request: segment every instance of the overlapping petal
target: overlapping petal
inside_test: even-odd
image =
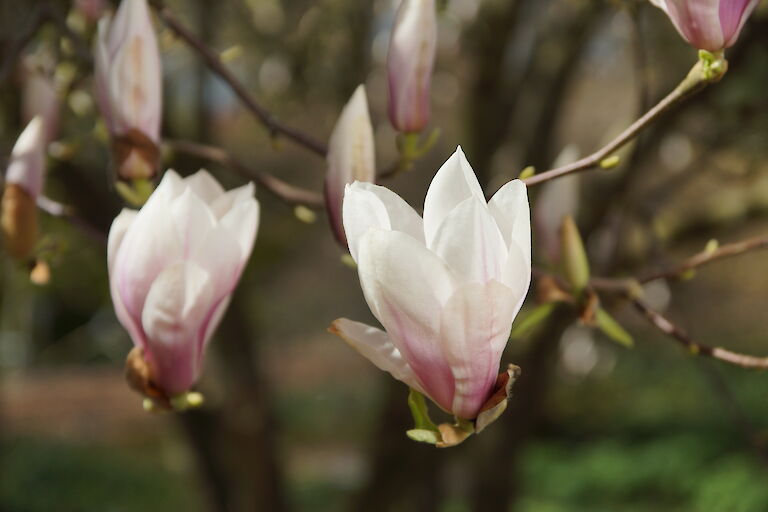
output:
[[[356,183],[347,187],[344,205],[344,220],[351,253],[357,263],[362,290],[372,312],[385,328],[385,333],[341,318],[331,328],[378,366],[429,397],[444,410],[464,419],[474,419],[495,385],[501,356],[510,333],[512,321],[520,308],[530,285],[531,267],[530,213],[525,185],[518,179],[502,187],[490,202],[486,203],[482,190],[462,151],[459,147],[437,173],[427,193],[423,221],[400,197],[384,188],[370,184]]]
[[[418,213],[399,196],[385,187],[363,182],[356,182],[346,188],[343,211],[344,229],[346,233],[350,252],[353,258],[357,262],[359,241],[367,232],[370,228],[399,231],[409,235],[424,244],[423,222]]]
[[[108,254],[111,293],[118,318],[128,331],[136,345],[144,349],[146,360],[151,364],[153,381],[165,392],[171,394],[187,390],[195,381],[201,368],[205,345],[222,316],[252,248],[258,225],[258,204],[253,197],[253,186],[246,186],[226,193],[205,170],[183,180],[174,171],[168,171],[157,189],[139,212],[126,210],[117,217],[110,231]]]

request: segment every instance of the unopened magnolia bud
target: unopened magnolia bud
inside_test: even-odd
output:
[[[576,293],[580,293],[588,284],[590,277],[590,270],[587,256],[580,233],[572,217],[566,216],[561,227],[561,263],[564,274],[568,282]]]
[[[760,0],[651,0],[651,2],[665,11],[683,38],[695,48],[712,52],[718,52],[735,44],[743,26],[749,16],[758,4]]]
[[[368,109],[365,87],[361,84],[355,91],[348,103],[344,107],[331,135],[327,157],[327,169],[325,181],[325,189],[326,207],[330,223],[337,241],[346,249],[347,242],[342,221],[342,206],[346,186],[356,181],[365,182],[373,182],[376,176],[375,161],[375,146],[372,126]]]
[[[430,119],[430,88],[437,44],[437,24],[434,0],[403,0],[398,10],[390,41],[387,64],[389,88],[389,115],[392,125],[400,132],[419,132],[425,128]]]
[[[42,118],[37,115],[27,126],[21,134],[13,148],[5,179],[6,184],[3,192],[0,219],[6,249],[11,256],[21,260],[29,258],[32,254],[38,237],[37,198],[43,187],[45,168],[45,128]]]
[[[96,91],[99,106],[113,141],[113,161],[118,176],[124,180],[153,178],[159,170],[159,137],[162,108],[162,73],[158,46],[146,0],[123,0],[113,20],[106,16],[99,23],[95,54]]]

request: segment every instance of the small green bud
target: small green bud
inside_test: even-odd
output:
[[[297,219],[307,224],[311,224],[315,223],[317,219],[317,215],[314,211],[303,205],[297,205],[294,209],[294,214]]]
[[[519,179],[524,180],[534,176],[536,174],[536,170],[534,166],[528,166],[521,171],[519,175]]]
[[[561,262],[563,271],[568,282],[576,293],[580,293],[588,284],[590,277],[590,269],[586,251],[581,236],[575,223],[571,216],[566,216],[563,221],[561,228],[561,243],[562,251]]]
[[[615,168],[619,164],[621,160],[618,155],[613,155],[602,160],[599,164],[601,168],[605,170],[609,170]]]

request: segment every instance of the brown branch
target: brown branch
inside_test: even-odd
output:
[[[700,60],[692,69],[685,79],[668,95],[609,143],[597,151],[586,157],[567,165],[537,174],[522,181],[529,187],[563,176],[600,167],[603,162],[618,150],[631,141],[646,128],[651,125],[665,113],[681,102],[703,89],[714,79],[707,77]]]
[[[314,208],[320,208],[324,206],[324,200],[321,195],[312,191],[300,188],[287,183],[272,175],[255,170],[247,166],[226,151],[220,148],[188,141],[176,140],[164,140],[164,145],[169,149],[215,162],[228,167],[247,179],[252,179],[258,184],[288,205],[303,205]]]
[[[159,16],[166,26],[171,30],[199,55],[210,69],[226,82],[239,99],[269,131],[272,136],[283,136],[314,153],[320,156],[325,156],[327,149],[325,145],[306,134],[277,120],[262,106],[255,100],[245,87],[223,63],[218,55],[208,47],[175,17],[171,11],[162,0],[150,0]]]
[[[688,271],[715,261],[744,254],[751,251],[764,249],[768,248],[768,235],[761,235],[745,240],[721,246],[715,250],[704,250],[688,259],[679,265],[673,268],[658,272],[652,273],[640,278],[639,282],[644,284],[659,279],[674,279],[679,277]]]
[[[75,209],[70,206],[60,203],[45,196],[39,196],[37,200],[38,208],[52,216],[63,219],[71,223],[97,242],[106,246],[107,240],[107,234],[84,218],[79,215]]]
[[[631,301],[636,310],[643,314],[646,319],[660,331],[672,338],[695,355],[703,355],[734,365],[749,369],[768,369],[768,357],[758,357],[735,352],[719,347],[714,347],[696,342],[681,328],[676,325],[660,313],[652,309],[640,299],[632,298]]]

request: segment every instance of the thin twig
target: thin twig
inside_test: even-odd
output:
[[[250,168],[226,151],[220,148],[188,141],[178,140],[164,140],[164,145],[173,151],[176,151],[218,163],[228,167],[247,179],[251,179],[287,204],[292,205],[302,205],[314,208],[321,208],[325,204],[322,195],[309,190],[303,189],[287,183],[274,176]]]
[[[218,55],[208,47],[175,17],[171,11],[162,0],[151,0],[152,5],[156,8],[158,15],[165,24],[192,49],[200,56],[209,68],[228,84],[232,90],[242,102],[269,131],[272,136],[282,135],[314,153],[320,156],[325,156],[327,149],[325,145],[308,135],[277,120],[262,106],[255,100],[245,87],[223,63]]]
[[[768,235],[761,235],[742,241],[724,245],[714,250],[704,250],[688,259],[676,267],[662,271],[648,274],[640,278],[639,282],[644,284],[659,279],[674,279],[679,277],[688,271],[721,259],[737,256],[751,251],[764,249],[768,248]]]
[[[631,298],[632,305],[652,324],[660,331],[672,338],[695,355],[704,355],[734,365],[749,369],[768,369],[768,357],[758,357],[739,353],[719,347],[714,347],[694,341],[686,332],[660,313],[651,308],[641,300],[636,298]]]
[[[635,138],[639,133],[652,124],[666,112],[687,98],[705,88],[709,82],[703,78],[701,61],[697,63],[686,78],[668,95],[609,143],[597,151],[586,157],[567,165],[537,174],[522,181],[529,187],[569,174],[599,167],[606,159],[612,156],[618,150]]]
[[[100,229],[92,224],[76,212],[74,208],[68,206],[44,196],[39,196],[37,200],[37,204],[40,209],[52,216],[66,220],[80,229],[87,235],[99,243],[105,245],[107,241],[107,235]]]

